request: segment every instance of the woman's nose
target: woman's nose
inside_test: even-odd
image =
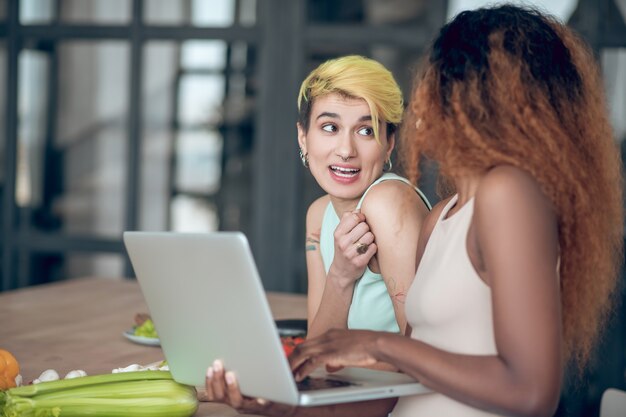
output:
[[[335,153],[345,161],[346,161],[350,158],[355,156],[356,151],[351,133],[347,132],[339,136]]]

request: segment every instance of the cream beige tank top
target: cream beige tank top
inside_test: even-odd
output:
[[[411,337],[450,352],[473,355],[496,355],[492,318],[491,290],[479,277],[470,261],[466,246],[466,239],[473,214],[474,202],[473,197],[451,217],[445,218],[448,212],[456,203],[459,196],[454,196],[444,208],[432,232],[417,270],[415,279],[407,294],[405,307],[407,320],[412,328]],[[438,393],[401,397],[390,416],[394,417],[447,416],[473,417],[494,415],[458,402]]]

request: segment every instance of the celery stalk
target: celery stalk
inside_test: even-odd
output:
[[[31,397],[40,394],[48,393],[61,390],[65,390],[77,387],[94,386],[100,384],[106,384],[114,382],[144,380],[155,380],[172,379],[170,371],[139,371],[137,372],[126,372],[88,376],[77,378],[52,381],[18,387],[10,389],[11,393],[17,395],[24,397]]]
[[[195,413],[198,406],[195,389],[192,387],[176,383],[168,372],[158,371],[146,371],[92,376],[66,380],[47,382],[35,385],[15,388],[0,393],[0,410],[3,417],[70,417],[79,416],[106,417],[126,416],[130,417],[153,416],[187,417]]]

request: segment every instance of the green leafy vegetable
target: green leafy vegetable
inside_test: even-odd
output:
[[[153,338],[158,338],[157,332],[151,319],[147,319],[140,325],[135,327],[134,331],[134,335],[139,336]]]

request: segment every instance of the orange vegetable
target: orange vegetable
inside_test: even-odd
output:
[[[283,349],[286,356],[290,356],[293,351],[297,345],[301,343],[305,340],[304,337],[298,336],[282,336],[281,339]]]
[[[0,390],[6,390],[4,389],[12,388],[16,386],[15,379],[18,374],[20,370],[19,365],[15,357],[9,352],[0,348]]]

